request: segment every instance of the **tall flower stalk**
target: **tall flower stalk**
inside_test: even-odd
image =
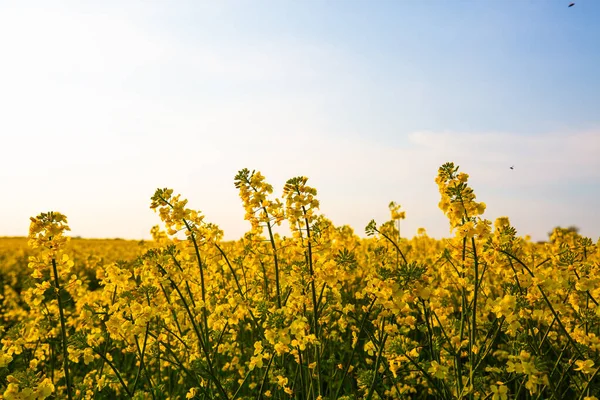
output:
[[[67,331],[65,319],[65,310],[62,298],[62,290],[57,263],[57,259],[60,263],[62,273],[68,276],[71,268],[74,264],[63,251],[69,237],[64,235],[66,231],[70,231],[66,216],[57,212],[51,212],[47,213],[43,213],[34,218],[32,216],[29,232],[29,244],[31,248],[41,248],[41,254],[39,258],[32,257],[28,266],[34,270],[32,274],[33,278],[42,278],[46,275],[45,271],[51,265],[52,269],[51,273],[53,277],[54,290],[57,298],[60,318],[63,362],[63,368],[68,400],[73,398],[69,368],[68,346]]]

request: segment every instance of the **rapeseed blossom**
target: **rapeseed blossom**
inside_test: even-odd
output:
[[[318,192],[303,175],[287,180],[279,197],[261,172],[242,169],[234,179],[250,230],[237,241],[223,241],[223,232],[171,188],[157,189],[149,203],[161,222],[151,230],[152,240],[143,242],[70,239],[66,215],[47,212],[31,219],[29,240],[0,239],[0,399],[78,398],[89,399],[137,398],[201,399],[382,398],[472,398],[502,400],[520,397],[599,399],[600,303],[600,254],[597,243],[567,229],[556,228],[544,244],[519,235],[507,217],[485,220],[486,204],[478,200],[466,174],[449,162],[438,170],[439,207],[450,223],[451,237],[437,241],[420,228],[415,237],[400,236],[399,222],[410,214],[393,201],[388,205],[389,221],[369,222],[362,239],[349,226],[337,226],[319,211]],[[287,222],[292,236],[278,235],[273,228]]]

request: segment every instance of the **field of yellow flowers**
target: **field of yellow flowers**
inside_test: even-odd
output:
[[[449,162],[440,167],[436,180],[441,197],[439,205],[449,220],[453,237],[436,241],[421,230],[414,239],[400,239],[396,223],[405,216],[396,203],[390,203],[391,219],[381,225],[372,220],[366,228],[367,239],[360,239],[349,226],[336,227],[318,211],[317,191],[302,176],[288,180],[279,199],[260,173],[243,169],[234,179],[252,229],[236,242],[223,241],[221,231],[170,189],[157,189],[150,202],[163,224],[152,229],[153,241],[69,239],[67,217],[55,211],[32,217],[28,240],[15,238],[0,239],[0,398],[9,399],[382,399],[574,399],[597,400],[600,396],[600,244],[566,229],[555,228],[548,242],[539,244],[518,236],[507,217],[491,222],[484,218],[485,204],[477,201],[466,174]],[[274,225],[289,224],[292,234],[286,238],[273,232]]]

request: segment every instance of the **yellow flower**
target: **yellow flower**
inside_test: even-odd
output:
[[[405,219],[406,215],[404,211],[400,211],[401,205],[396,203],[392,201],[392,202],[389,203],[389,208],[391,215],[391,220],[396,221],[401,219]]]
[[[51,396],[55,389],[55,387],[52,383],[52,382],[49,378],[45,378],[40,382],[35,391],[35,392],[37,399],[44,399],[50,396]]]
[[[282,387],[285,387],[288,383],[288,378],[285,377],[281,375],[280,375],[278,376],[277,377],[277,384]]]
[[[0,352],[0,368],[6,367],[13,359],[14,358],[10,355],[3,353],[5,352]]]
[[[93,361],[95,357],[92,348],[87,347],[89,348],[84,349],[83,354],[84,363],[87,365]]]
[[[491,385],[491,390],[493,394],[492,396],[492,400],[507,400],[508,398],[508,389],[502,382],[498,382],[497,381],[498,385]]]
[[[577,360],[575,363],[577,367],[575,369],[576,371],[580,371],[586,374],[591,374],[596,370],[592,367],[594,366],[594,361],[589,359],[587,360]]]
[[[431,364],[430,368],[428,369],[428,373],[434,376],[439,379],[445,379],[448,368],[439,364],[437,361],[432,361]]]

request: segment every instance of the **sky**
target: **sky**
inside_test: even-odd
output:
[[[156,188],[170,187],[224,230],[226,239],[237,239],[250,228],[232,178],[243,168],[259,170],[274,187],[274,196],[280,196],[286,179],[303,174],[317,190],[322,212],[337,225],[351,225],[360,236],[371,218],[381,223],[389,219],[388,202],[397,201],[408,214],[401,226],[402,236],[412,236],[423,226],[432,237],[449,237],[449,223],[438,207],[440,197],[434,180],[440,165],[451,160],[467,173],[478,200],[487,203],[486,219],[508,216],[519,233],[543,241],[554,226],[578,226],[583,234],[596,240],[600,237],[600,57],[600,1],[578,0],[572,8],[563,0],[451,0],[153,1],[0,1],[0,236],[26,236],[30,217],[52,209],[67,215],[73,236],[143,239],[161,219],[148,206]]]

